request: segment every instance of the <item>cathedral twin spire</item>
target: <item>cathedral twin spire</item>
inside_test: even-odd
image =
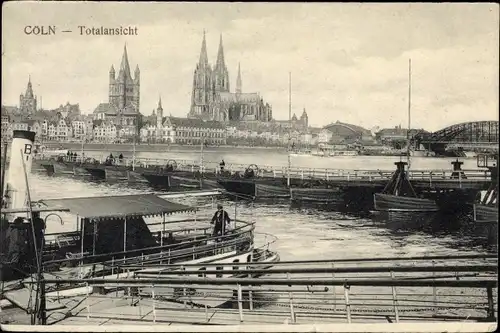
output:
[[[218,51],[217,59],[215,68],[221,70],[225,69],[226,68],[224,56],[223,44],[222,37],[222,33],[220,36],[220,41]],[[206,41],[206,33],[204,29],[203,33],[203,37],[201,50],[200,55],[199,64],[203,66],[204,65],[208,65],[208,59]]]
[[[203,35],[202,48],[201,48],[199,64],[203,66],[207,66],[208,64],[208,60],[206,42],[205,31],[203,31]]]
[[[223,76],[227,76],[227,68],[225,62],[222,34],[221,33],[219,44],[217,58],[215,65],[214,72],[221,74]],[[199,62],[199,68],[205,68],[209,67],[207,51],[206,38],[206,33],[204,29],[203,33],[203,37],[200,55]],[[241,75],[240,64],[238,64],[238,73],[236,87],[236,92],[241,94],[242,90],[242,84]],[[229,81],[227,84],[227,90],[229,86]]]
[[[216,70],[225,70],[226,68],[224,57],[223,43],[222,39],[222,35],[221,33],[220,38],[219,46],[216,64]]]

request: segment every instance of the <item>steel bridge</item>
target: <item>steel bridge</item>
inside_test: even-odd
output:
[[[417,147],[423,145],[426,149],[441,153],[450,150],[458,149],[471,150],[494,150],[498,151],[499,139],[499,121],[478,121],[476,122],[469,122],[452,125],[435,132],[429,133],[421,132],[414,136],[413,142]]]

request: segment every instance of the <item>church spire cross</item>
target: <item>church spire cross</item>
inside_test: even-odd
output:
[[[199,61],[200,65],[208,65],[208,61],[207,50],[206,41],[205,30],[203,30],[203,37],[202,44]]]

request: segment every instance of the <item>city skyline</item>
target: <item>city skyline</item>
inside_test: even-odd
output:
[[[67,101],[80,104],[83,113],[92,113],[97,105],[107,98],[109,65],[119,63],[126,42],[130,62],[141,67],[141,113],[150,116],[161,94],[165,114],[184,118],[190,109],[193,74],[199,58],[200,40],[206,30],[208,60],[212,63],[216,60],[219,39],[222,34],[229,79],[234,87],[240,62],[244,90],[260,92],[273,107],[274,119],[288,120],[288,72],[292,72],[292,113],[299,115],[306,108],[311,126],[323,126],[336,121],[357,124],[367,128],[407,126],[408,90],[408,59],[412,58],[412,127],[436,130],[460,122],[498,119],[498,9],[494,4],[228,4],[186,3],[182,4],[136,3],[6,3],[3,14],[2,105],[17,105],[30,75],[34,92],[44,108],[56,108]],[[95,26],[137,26],[137,36],[79,36],[78,25]],[[72,29],[72,33],[58,33],[52,36],[25,35],[23,28],[27,25],[56,25],[59,30]]]

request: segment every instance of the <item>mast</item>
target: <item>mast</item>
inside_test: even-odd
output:
[[[80,158],[82,164],[84,160],[83,159],[84,149],[85,135],[82,136],[81,149],[81,151]],[[75,161],[76,163],[76,158]]]
[[[2,168],[1,178],[1,182],[2,200],[3,200],[5,185],[5,181],[6,165],[7,155],[8,143],[6,142],[4,143],[3,144],[3,148],[4,148],[2,156],[3,160],[2,159],[2,164],[1,168]]]
[[[135,171],[135,165],[136,149],[136,139],[134,135],[133,142],[133,150],[132,167],[132,171]]]
[[[39,298],[40,284],[42,275],[41,266],[41,259],[42,253],[39,253],[39,249],[40,244],[37,244],[37,239],[34,227],[33,213],[32,208],[32,204],[28,180],[28,176],[25,161],[24,163],[23,152],[21,149],[21,159],[26,187],[26,203],[28,210],[27,210],[30,221],[31,230],[34,243],[36,264],[37,272],[35,299],[34,310],[31,316],[31,324],[34,325],[39,314],[39,306],[41,302]]]
[[[203,161],[204,144],[204,137],[202,132],[201,142],[200,153],[200,172],[201,174],[203,170],[203,166],[204,160]]]
[[[139,126],[138,121],[136,121],[135,128],[135,130],[133,138],[133,149],[132,166],[132,171],[135,171],[135,167],[136,151],[136,139],[138,135],[139,130]]]
[[[407,150],[408,170],[409,170],[411,162],[410,157],[410,139],[411,119],[411,57],[409,60],[409,80],[408,101],[408,120],[407,141]]]
[[[287,182],[287,186],[290,187],[290,179],[291,159],[291,153],[290,151],[291,147],[290,142],[291,144],[291,125],[292,127],[291,118],[291,72],[289,72],[289,124],[288,143],[288,163]]]

